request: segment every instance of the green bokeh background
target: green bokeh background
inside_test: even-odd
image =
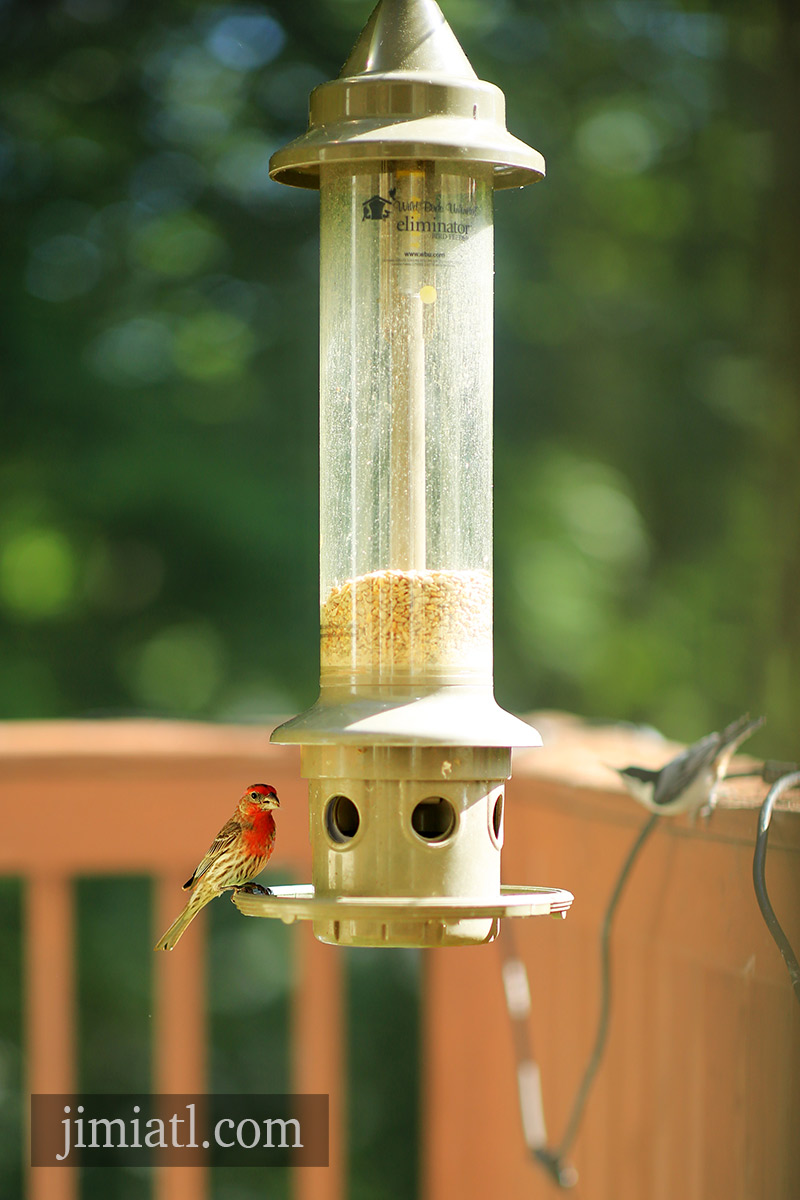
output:
[[[2,255],[0,345],[0,718],[148,715],[259,722],[300,710],[315,699],[317,659],[317,196],[269,182],[269,154],[303,129],[309,88],[335,74],[371,10],[371,0],[278,0],[268,6],[169,0],[0,0],[0,186]],[[652,725],[688,741],[748,710],[769,716],[754,748],[778,757],[798,757],[796,696],[800,655],[799,426],[800,358],[798,17],[790,0],[682,2],[671,0],[444,0],[443,8],[478,73],[506,91],[511,131],[546,154],[547,181],[497,198],[495,534],[496,682],[499,700],[519,712],[543,706]],[[354,1143],[353,1195],[413,1195],[414,1155],[386,1157],[392,1114],[401,1113],[398,1138],[414,1135],[416,1077],[380,1018],[387,992],[406,1001],[403,1034],[414,1041],[418,963],[412,956],[352,957],[351,996],[369,1040],[353,1051],[366,1134]],[[81,1068],[91,1087],[107,1039],[119,1039],[119,1091],[147,1085],[135,1063],[147,1036],[146,963],[149,897],[143,880],[81,883],[81,1010],[99,1042]],[[237,1032],[252,1020],[252,994],[217,1002],[211,990],[217,1091],[253,1084],[234,1069]],[[7,1098],[19,1084],[19,1004],[10,989],[0,1009],[0,1121],[13,1133],[16,1110]],[[274,991],[270,1021],[254,1024],[255,1053],[271,1057],[270,1089],[286,1084],[278,1046],[286,1020],[286,989]],[[117,907],[127,959],[105,958],[98,914]],[[228,908],[213,919],[249,962],[258,959]],[[0,895],[11,929],[18,919],[19,893],[11,882]],[[19,1163],[6,1154],[3,1196],[19,1188]],[[117,1196],[146,1195],[146,1179],[116,1180]],[[0,961],[13,973],[20,946],[4,933]],[[101,1037],[114,996],[133,1006]],[[258,1195],[239,1175],[225,1196]],[[403,1081],[387,1100],[385,1077]],[[387,1070],[368,1075],[377,1054]]]
[[[22,717],[140,713],[250,720],[296,711],[316,695],[316,432],[317,196],[269,182],[268,155],[303,128],[309,88],[335,73],[370,9],[369,0],[243,5],[85,0],[33,4],[4,1],[2,42],[3,438],[0,477],[0,715]],[[651,723],[687,740],[747,709],[768,712],[774,752],[793,753],[799,636],[797,506],[797,107],[788,4],[571,3],[453,0],[444,8],[480,75],[503,85],[512,130],[545,152],[551,174],[543,184],[497,197],[496,508],[496,642],[498,695],[518,711],[540,705]]]

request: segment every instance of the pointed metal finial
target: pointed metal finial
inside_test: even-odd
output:
[[[477,76],[435,0],[383,0],[374,10],[340,73],[341,78],[370,73],[423,72],[475,80]]]
[[[270,164],[271,178],[289,185],[318,188],[320,163],[354,163],[369,160],[456,160],[464,164],[486,164],[492,167],[495,188],[523,186],[545,175],[542,155],[508,133],[505,124],[505,101],[502,91],[492,84],[479,80],[435,0],[380,0],[337,79],[319,86],[311,93],[309,131],[273,155]]]

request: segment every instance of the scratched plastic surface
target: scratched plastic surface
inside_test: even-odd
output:
[[[353,172],[350,167],[323,167],[321,194],[321,663],[324,683],[491,682],[492,669],[491,559],[493,246],[491,182],[459,166],[412,162]]]

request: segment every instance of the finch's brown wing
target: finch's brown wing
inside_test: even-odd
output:
[[[219,856],[235,842],[241,833],[241,824],[235,815],[225,823],[218,833],[214,841],[188,881],[183,886],[184,890],[191,889]]]

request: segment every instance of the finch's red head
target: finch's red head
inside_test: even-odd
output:
[[[276,790],[272,785],[264,784],[255,784],[248,787],[242,798],[251,802],[264,809],[272,809],[280,807],[280,802]]]

